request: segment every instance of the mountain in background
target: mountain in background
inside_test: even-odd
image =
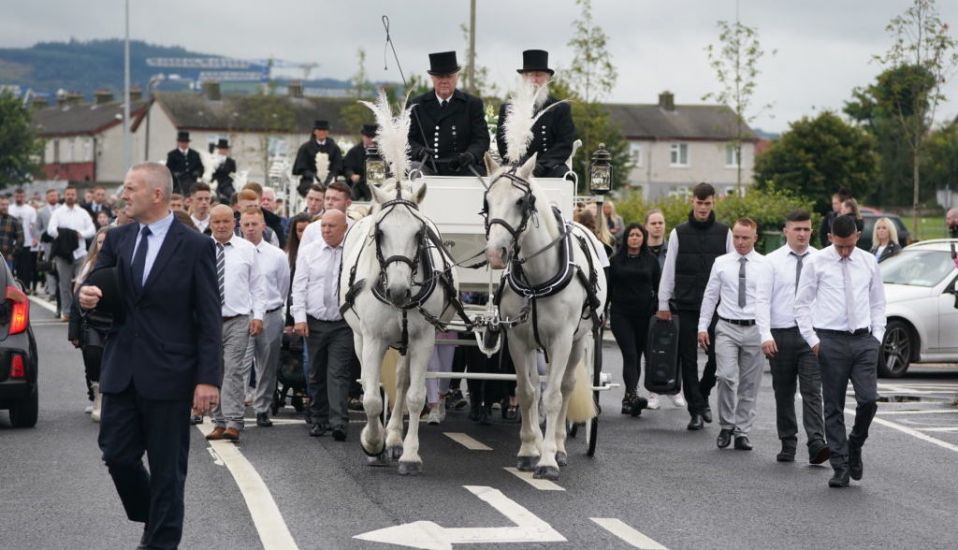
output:
[[[107,88],[120,97],[123,87],[123,41],[118,39],[79,41],[72,39],[68,42],[42,42],[28,48],[0,48],[0,85],[18,86],[23,90],[31,89],[38,94],[48,94],[52,99],[58,90],[76,91],[91,99],[96,89]],[[175,58],[223,57],[218,55],[194,52],[181,47],[158,46],[141,41],[130,41],[131,85],[139,85],[144,91],[151,77],[159,73],[177,74],[184,78],[195,79],[199,77],[200,69],[164,68],[149,66],[146,60],[154,57]],[[305,81],[305,88],[344,89],[351,87],[349,81],[325,78]],[[185,84],[167,81],[161,84],[160,89],[184,88]],[[278,84],[290,79],[277,79]]]

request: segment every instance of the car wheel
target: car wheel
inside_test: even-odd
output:
[[[15,428],[30,428],[36,425],[38,418],[38,391],[35,386],[32,392],[27,398],[17,402],[11,407],[9,412],[11,423]]]
[[[914,344],[911,331],[907,324],[899,320],[893,320],[888,323],[879,353],[878,374],[883,377],[899,378],[905,375],[910,364]]]

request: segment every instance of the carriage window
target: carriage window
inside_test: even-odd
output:
[[[687,143],[672,143],[670,149],[670,166],[688,166],[689,162],[688,145]]]
[[[950,275],[955,267],[954,262],[947,251],[924,250],[920,251],[907,250],[880,263],[882,281],[887,284],[894,284],[924,287],[933,287],[940,283],[946,276]]]

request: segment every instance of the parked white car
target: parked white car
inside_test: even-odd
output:
[[[880,265],[887,301],[886,314],[888,322],[881,349],[878,371],[881,377],[902,377],[912,363],[931,362],[958,362],[958,269],[953,256],[958,239],[940,239],[919,242],[903,249],[899,254],[884,261]]]

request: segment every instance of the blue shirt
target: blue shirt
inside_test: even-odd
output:
[[[173,221],[174,216],[171,210],[167,216],[149,225],[151,233],[147,240],[148,246],[141,285],[145,285],[152,267],[156,259],[160,248]],[[131,259],[135,258],[136,250],[140,244],[142,230],[144,225],[139,223],[139,229],[136,237],[136,241]]]

